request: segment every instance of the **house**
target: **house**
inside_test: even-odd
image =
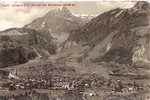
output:
[[[7,79],[9,75],[9,71],[0,69],[0,79]]]
[[[70,85],[69,84],[71,83],[67,82],[57,82],[53,83],[53,86],[52,87],[56,89],[70,89]]]
[[[54,76],[54,78],[53,76],[51,80],[52,84],[52,87],[58,89],[70,89],[70,81],[68,77],[66,77]]]
[[[13,71],[12,69],[9,73],[8,78],[11,79],[17,79],[18,81],[19,77],[17,76],[17,72],[15,68]]]

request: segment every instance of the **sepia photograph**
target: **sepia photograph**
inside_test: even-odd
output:
[[[0,100],[150,100],[150,1],[132,0],[115,0],[83,1],[58,1],[54,2],[50,1],[36,1],[18,1],[8,2],[4,0],[0,1]]]

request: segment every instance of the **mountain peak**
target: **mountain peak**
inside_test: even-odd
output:
[[[66,16],[71,16],[72,15],[70,11],[67,7],[63,6],[61,10],[61,13]]]
[[[57,16],[68,17],[72,16],[72,14],[68,8],[64,6],[60,9],[57,9],[51,10],[45,15],[49,17],[50,16]]]
[[[68,13],[69,12],[70,13],[69,9],[67,7],[63,6],[61,10],[63,11],[61,12],[67,12]]]
[[[138,9],[142,9],[145,10],[150,9],[150,4],[146,1],[139,1],[135,4],[134,8]]]

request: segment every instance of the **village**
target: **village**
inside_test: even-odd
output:
[[[100,94],[97,92],[108,94],[108,96],[111,95],[117,95],[122,96],[131,94],[135,94],[143,92],[149,92],[150,87],[147,83],[147,85],[143,84],[140,84],[135,81],[125,82],[123,80],[115,79],[106,79],[97,75],[94,73],[89,75],[89,74],[80,75],[80,77],[71,77],[59,75],[48,76],[46,77],[44,76],[32,78],[30,77],[22,78],[24,77],[18,77],[16,71],[8,72],[9,71],[0,70],[2,82],[4,79],[5,83],[1,82],[0,85],[0,91],[4,91],[5,90],[11,92],[20,91],[24,91],[23,93],[18,96],[23,95],[23,96],[30,95],[34,92],[36,93],[38,91],[64,91],[73,93],[77,93],[77,94],[82,96],[83,100],[88,100],[86,99],[89,95],[89,97],[94,97]]]
[[[71,90],[76,90],[83,91],[86,89],[93,89],[95,88],[102,89],[113,92],[119,92],[121,93],[136,92],[145,90],[149,90],[150,89],[150,85],[148,84],[145,85],[137,83],[136,81],[128,82],[130,83],[125,83],[125,82],[121,80],[105,79],[104,77],[100,77],[95,74],[87,75],[86,74],[81,77],[72,77],[57,75],[47,77],[31,78],[19,78],[15,72],[7,72],[3,71],[3,73],[5,72],[6,77],[0,77],[6,79],[9,81],[5,81],[7,82],[1,84],[1,89],[6,89],[6,88],[10,91],[21,89],[24,90],[41,89],[53,89],[60,90],[58,89]],[[8,74],[8,78],[7,76]]]

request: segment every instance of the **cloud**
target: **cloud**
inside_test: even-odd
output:
[[[29,23],[33,20],[37,18],[42,16],[48,12],[49,10],[59,8],[57,7],[22,7],[18,7],[6,6],[5,3],[0,3],[0,30],[4,30],[8,28],[16,27],[20,27],[24,26],[24,25]],[[111,1],[101,1],[97,2],[75,2],[76,6],[72,7],[68,7],[71,11],[72,13],[81,14],[99,14],[108,10],[118,7],[124,8],[128,8],[132,7],[135,3],[136,2],[130,2],[132,1],[127,2],[115,1],[117,2]],[[10,5],[17,4],[15,3],[11,3]],[[7,7],[4,7],[5,6]]]
[[[118,7],[121,8],[129,8],[133,7],[136,2],[130,1],[121,1],[117,0],[115,1],[103,1],[97,2],[97,7],[100,11],[101,9],[101,12],[107,11],[111,9],[118,8]]]
[[[24,25],[29,23],[34,19],[38,17],[41,17],[42,16],[50,10],[47,8],[36,8],[20,7],[0,7],[0,30],[4,30],[8,28],[15,27],[20,27],[24,26]]]

